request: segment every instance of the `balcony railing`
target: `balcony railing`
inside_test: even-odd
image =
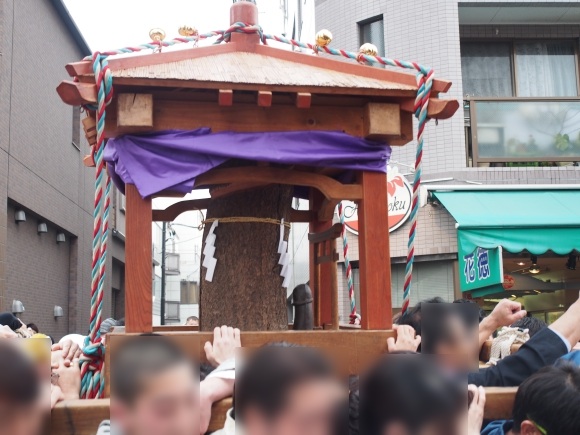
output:
[[[472,98],[464,100],[464,110],[466,133],[466,149],[469,166],[482,166],[488,164],[494,166],[549,166],[561,162],[576,164],[580,161],[580,98],[557,99],[531,98],[491,99]]]

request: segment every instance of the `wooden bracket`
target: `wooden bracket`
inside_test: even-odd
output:
[[[218,101],[220,106],[232,106],[233,104],[233,90],[229,89],[221,89],[219,90],[219,94]]]
[[[302,93],[298,92],[296,96],[296,107],[300,109],[309,109],[311,106],[311,94],[309,93]]]
[[[153,128],[153,94],[119,94],[117,98],[117,126],[120,128],[143,129],[148,130]]]
[[[96,122],[95,118],[89,115],[87,115],[82,121],[83,129],[85,133],[85,136],[88,142],[91,146],[95,145],[97,141],[97,137]]]
[[[272,104],[272,92],[268,91],[258,91],[258,106],[263,107],[270,107]]]
[[[365,106],[364,117],[364,137],[374,140],[387,140],[392,137],[399,137],[401,134],[401,128],[400,109],[398,104],[380,103],[369,103]]]

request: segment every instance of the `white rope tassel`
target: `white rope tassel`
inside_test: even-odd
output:
[[[515,328],[509,327],[503,327],[498,333],[497,337],[493,339],[489,364],[496,365],[498,361],[510,355],[511,353],[511,346],[514,344],[522,344],[529,340],[530,338],[528,329]]]
[[[290,257],[288,253],[288,242],[284,240],[284,219],[282,219],[280,225],[280,235],[278,249],[278,254],[280,254],[280,258],[278,264],[282,266],[280,275],[284,278],[282,286],[284,288],[288,288],[290,279],[292,275],[292,266],[290,263]]]
[[[209,232],[206,238],[205,246],[203,252],[204,256],[204,260],[202,266],[206,268],[205,280],[211,282],[214,274],[217,261],[218,260],[214,257],[216,248],[215,249],[216,234],[214,233],[215,229],[218,225],[218,220],[214,220],[210,228]]]

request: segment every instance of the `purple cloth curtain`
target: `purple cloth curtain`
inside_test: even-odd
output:
[[[192,131],[182,131],[174,130],[141,135],[126,135],[108,140],[104,153],[104,159],[107,163],[109,172],[117,187],[124,192],[124,184],[135,184],[143,198],[167,190],[188,193],[192,190],[196,177],[206,172],[232,158],[261,161],[282,164],[297,164],[322,167],[330,167],[348,170],[360,170],[386,173],[386,166],[391,150],[388,145],[351,136],[342,132],[326,131],[271,132],[249,133],[223,132],[212,134],[208,127]]]

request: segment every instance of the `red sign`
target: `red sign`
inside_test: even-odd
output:
[[[400,175],[395,169],[389,174],[387,174],[388,210],[388,228],[390,233],[395,230],[405,223],[409,216],[411,211],[412,189],[409,183],[404,176]],[[343,208],[345,216],[346,229],[358,236],[358,221],[357,206],[352,201],[343,201]]]
[[[511,289],[515,284],[515,280],[511,275],[505,274],[504,273],[504,277],[503,288],[507,290]]]

